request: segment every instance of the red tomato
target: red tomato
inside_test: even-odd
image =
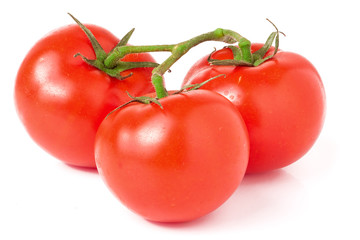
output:
[[[159,100],[164,109],[155,104],[132,103],[112,113],[102,122],[97,133],[95,146],[96,162],[100,174],[114,194],[130,209],[151,221],[170,222],[179,222],[192,220],[208,213],[219,207],[236,190],[244,175],[248,160],[249,145],[247,131],[241,116],[233,104],[220,95],[210,91],[202,90],[188,92],[169,96]]]
[[[257,67],[229,66],[218,66],[210,65],[207,60],[208,55],[201,59],[190,69],[183,83],[185,85],[198,83],[223,73],[227,76],[216,79],[206,84],[201,88],[216,91],[230,100],[238,109],[243,117],[248,129],[250,141],[250,155],[247,173],[267,171],[284,167],[294,162],[300,158],[312,147],[320,132],[323,124],[325,113],[325,92],[320,76],[312,64],[302,56],[294,53],[279,51],[274,57]],[[220,60],[227,59],[232,59],[233,55],[230,49],[223,49],[213,53],[212,58]],[[252,52],[260,48],[263,44],[252,44]],[[273,53],[274,47],[267,52],[267,56]]]
[[[15,103],[20,118],[31,136],[40,146],[53,155],[68,164],[86,167],[96,167],[94,157],[94,140],[97,129],[104,117],[114,108],[130,100],[125,91],[137,96],[154,91],[150,80],[152,68],[135,69],[123,72],[123,77],[132,72],[132,76],[124,80],[118,80],[85,63],[80,57],[74,57],[75,53],[80,53],[90,59],[96,59],[90,41],[78,25],[69,25],[52,32],[37,42],[24,59],[17,76],[15,88]],[[108,31],[100,27],[92,25],[87,25],[107,53],[120,41]],[[154,61],[150,54],[132,54],[125,57],[123,61]]]

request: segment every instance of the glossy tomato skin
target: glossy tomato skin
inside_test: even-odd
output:
[[[160,99],[163,109],[155,104],[148,105],[139,103],[131,104],[109,115],[102,123],[97,134],[95,147],[96,161],[99,172],[106,183],[120,201],[133,211],[151,221],[168,222],[180,222],[193,220],[206,214],[217,208],[228,199],[238,186],[244,175],[248,160],[249,146],[247,131],[241,116],[237,110],[230,102],[220,95],[210,91],[201,90],[173,95]]]
[[[79,57],[74,57],[75,53],[80,53],[90,59],[94,59],[95,55],[89,40],[83,31],[76,25],[69,25],[52,32],[37,42],[25,57],[18,71],[15,86],[15,104],[20,118],[31,137],[43,148],[54,156],[68,164],[84,167],[96,167],[94,157],[94,142],[96,131],[102,120],[112,109],[130,100],[125,91],[137,96],[153,91],[150,79],[152,69],[135,69],[124,72],[124,76],[132,72],[132,76],[124,80],[118,80],[111,77],[97,69],[88,65]],[[115,36],[105,29],[94,25],[85,25],[90,29],[106,52],[110,51],[119,41]],[[134,54],[126,56],[124,61],[155,61],[149,54]]]
[[[256,67],[210,66],[207,60],[208,56],[201,59],[190,69],[182,85],[198,83],[220,74],[225,74],[227,77],[221,77],[206,84],[202,88],[218,92],[230,100],[238,109],[242,115],[247,126],[250,140],[250,155],[247,173],[263,172],[284,167],[294,162],[303,156],[312,146],[319,135],[323,125],[325,114],[325,93],[322,81],[316,69],[307,59],[295,53],[279,51],[274,58]],[[215,59],[232,59],[232,53],[230,49],[221,49],[211,56]],[[252,51],[259,49],[262,44],[253,44]],[[271,48],[267,54],[272,54],[275,48]]]

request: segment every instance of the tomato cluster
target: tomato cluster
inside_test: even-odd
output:
[[[155,70],[144,63],[156,63],[150,53],[142,52],[126,54],[108,71],[114,71],[120,62],[136,63],[138,67],[122,71],[121,75],[126,77],[119,79],[101,70],[107,66],[104,60],[108,55],[99,60],[98,49],[109,55],[114,52],[121,41],[105,29],[94,25],[69,25],[53,31],[36,43],[26,56],[18,71],[15,87],[15,104],[20,118],[31,137],[44,149],[67,164],[83,167],[97,167],[99,173],[107,185],[124,205],[150,221],[172,222],[189,221],[205,215],[222,205],[237,188],[246,173],[262,172],[285,167],[302,157],[312,146],[320,133],[325,115],[325,91],[319,75],[313,65],[300,55],[271,48],[267,49],[263,57],[272,56],[258,66],[237,66],[225,64],[213,64],[213,60],[218,62],[235,59],[235,52],[230,48],[225,48],[204,57],[194,64],[185,77],[182,90],[168,93],[162,97],[158,96],[153,78]],[[251,44],[252,54],[265,46],[264,44]],[[98,61],[96,67],[91,64],[94,58]],[[215,36],[221,35],[217,29]],[[89,39],[89,33],[95,37]]]

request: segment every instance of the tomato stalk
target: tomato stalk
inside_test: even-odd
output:
[[[109,75],[117,78],[121,80],[132,75],[122,76],[119,74],[123,71],[135,68],[148,67],[153,68],[151,80],[155,90],[158,99],[168,96],[168,92],[164,86],[163,75],[169,70],[171,66],[192,48],[203,42],[210,41],[219,41],[231,44],[237,43],[238,47],[232,46],[227,46],[232,50],[234,58],[229,60],[213,60],[210,55],[208,60],[213,65],[255,66],[258,66],[275,55],[278,49],[279,41],[279,32],[275,25],[271,21],[267,19],[276,28],[276,32],[271,33],[263,47],[255,53],[251,53],[251,42],[235,31],[219,28],[211,32],[202,34],[183,42],[177,44],[163,45],[128,46],[127,43],[134,30],[133,29],[123,37],[121,41],[108,54],[104,51],[91,32],[73,16],[69,14],[83,30],[90,40],[96,55],[96,59],[92,60],[88,59],[79,53],[74,56],[81,56],[85,62],[103,71]],[[152,62],[129,62],[121,61],[126,55],[136,53],[144,53],[147,52],[170,52],[171,54],[165,61],[160,64]],[[275,50],[273,55],[264,58],[266,53],[271,46],[275,39]]]
[[[117,65],[119,61],[128,54],[132,53],[153,52],[170,52],[171,54],[165,61],[153,69],[152,80],[158,99],[168,96],[167,90],[165,88],[163,82],[163,76],[170,68],[174,63],[191,49],[201,43],[208,41],[220,41],[231,44],[238,42],[239,50],[241,54],[240,60],[249,65],[253,62],[250,50],[251,42],[234,31],[219,28],[213,31],[200,35],[178,44],[166,45],[131,46],[125,46],[125,45],[116,47],[108,56],[104,61],[105,66],[108,68],[112,68]]]

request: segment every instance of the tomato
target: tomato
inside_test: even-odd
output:
[[[20,118],[31,137],[43,148],[54,156],[68,164],[84,167],[96,167],[94,157],[94,139],[98,127],[105,116],[116,107],[130,100],[125,91],[137,96],[154,91],[150,80],[152,68],[139,68],[122,72],[123,76],[133,73],[132,77],[122,80],[118,80],[87,64],[79,57],[73,57],[78,52],[90,59],[95,59],[95,53],[89,40],[80,27],[74,24],[60,28],[50,33],[37,42],[24,59],[18,71],[15,87],[15,104]],[[119,41],[115,36],[105,29],[94,25],[87,25],[103,48],[107,53],[116,46]],[[132,54],[125,57],[122,61],[155,61],[149,54]]]
[[[249,148],[249,143],[247,131],[241,116],[235,107],[227,99],[216,93],[204,90],[198,90],[172,95],[158,100],[164,109],[155,104],[132,103],[111,113],[101,124],[96,137],[95,148],[96,161],[99,173],[108,186],[123,204],[146,219],[153,221],[168,222],[180,222],[193,220],[206,214],[217,208],[228,199],[238,186],[244,175],[248,160]]]
[[[227,98],[235,105],[242,115],[247,126],[250,140],[250,155],[247,173],[262,172],[284,167],[294,162],[303,156],[312,146],[319,135],[324,122],[325,112],[325,93],[322,81],[317,71],[309,61],[300,55],[291,52],[279,51],[273,58],[256,67],[232,66],[220,66],[210,65],[205,56],[192,66],[185,78],[183,85],[199,83],[212,77],[222,74],[226,75],[206,84],[201,88],[218,92]],[[213,53],[211,58],[220,60],[232,59],[233,55],[230,49],[226,48]],[[252,52],[258,50],[263,44],[252,44]],[[266,55],[272,54],[274,50],[273,46]]]

